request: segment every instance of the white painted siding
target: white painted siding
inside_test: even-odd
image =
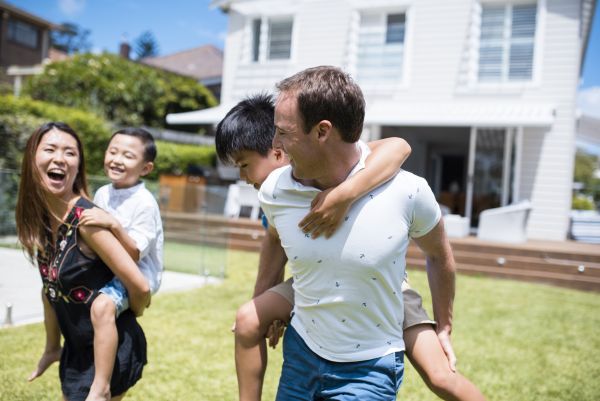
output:
[[[493,104],[497,101],[523,103],[548,103],[556,105],[556,118],[552,127],[541,129],[524,129],[519,192],[521,199],[529,198],[533,205],[528,231],[529,238],[564,240],[568,229],[575,134],[575,92],[579,74],[581,42],[580,27],[582,11],[580,1],[570,0],[538,0],[539,17],[537,24],[542,44],[535,49],[539,52],[537,79],[527,84],[488,89],[468,87],[474,26],[472,22],[476,19],[477,0],[403,0],[396,3],[374,0],[372,4],[407,10],[404,67],[407,72],[402,87],[394,92],[379,93],[365,91],[367,105],[377,100],[387,99],[403,102],[443,103],[454,102],[484,103]],[[224,103],[237,101],[248,94],[266,90],[272,91],[277,81],[307,67],[328,64],[342,66],[352,71],[353,49],[359,11],[353,5],[364,7],[367,1],[337,0],[279,0],[278,4],[289,3],[295,10],[291,60],[250,64],[247,52],[250,41],[247,20],[257,16],[245,16],[231,11],[228,37],[226,41],[222,96]]]

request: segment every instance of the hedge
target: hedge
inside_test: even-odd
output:
[[[108,122],[93,113],[71,108],[58,106],[45,102],[38,101],[27,98],[15,98],[11,96],[0,96],[0,145],[3,150],[0,156],[0,168],[20,169],[21,154],[27,139],[36,128],[48,121],[63,121],[70,125],[81,137],[85,150],[88,173],[95,175],[103,175],[103,164],[104,152],[111,134],[114,130]],[[172,143],[157,140],[158,157],[155,163],[155,168],[150,178],[157,177],[160,173],[173,174],[185,173],[191,165],[208,166],[214,166],[216,152],[214,146],[202,146]]]

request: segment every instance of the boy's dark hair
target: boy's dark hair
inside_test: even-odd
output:
[[[280,93],[296,95],[298,106],[303,122],[305,132],[309,132],[311,128],[321,120],[328,120],[337,128],[343,140],[352,143],[357,141],[360,137],[363,127],[365,111],[365,101],[361,89],[347,73],[343,72],[340,68],[331,66],[319,66],[301,71],[279,82],[276,86]]]
[[[144,161],[149,162],[154,162],[157,155],[157,151],[155,142],[153,137],[151,133],[141,128],[123,128],[113,133],[109,141],[109,144],[116,135],[126,135],[135,137],[140,139],[144,146]]]
[[[215,139],[217,155],[222,162],[228,164],[232,163],[234,154],[243,150],[254,151],[265,157],[271,148],[275,129],[274,124],[274,103],[272,95],[261,93],[246,98],[233,107],[219,123],[216,129]]]

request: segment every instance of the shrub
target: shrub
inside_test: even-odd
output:
[[[164,116],[169,113],[191,111],[213,106],[217,103],[213,95],[202,85],[192,79],[127,60],[115,55],[105,54],[100,55],[82,54],[61,62],[56,62],[46,66],[43,73],[30,79],[25,85],[24,92],[34,98],[66,106],[75,107],[94,111],[118,125],[136,126],[143,125],[158,127],[165,126]]]
[[[111,134],[115,130],[103,119],[92,113],[76,109],[58,106],[51,104],[26,98],[15,98],[11,96],[0,96],[0,146],[2,150],[0,157],[0,168],[20,170],[21,154],[27,140],[34,130],[47,121],[63,121],[70,125],[80,136],[83,142],[87,166],[89,174],[103,176],[103,164],[104,152]],[[149,178],[156,178],[160,173],[175,174],[185,173],[191,165],[214,166],[216,154],[214,146],[202,146],[172,143],[156,140],[158,153],[154,171]]]
[[[58,106],[44,102],[32,100],[28,98],[15,98],[11,96],[0,96],[0,133],[3,139],[2,148],[7,150],[0,158],[0,168],[20,169],[21,152],[24,148],[27,139],[36,128],[48,121],[62,121],[70,125],[81,137],[84,147],[88,172],[92,174],[102,174],[103,157],[107,141],[110,135],[110,127],[106,121],[92,113],[76,109]]]
[[[572,203],[572,209],[575,210],[595,210],[595,205],[592,197],[580,194],[578,194],[573,196]]]
[[[214,147],[184,144],[179,144],[161,141],[156,141],[158,155],[155,164],[155,168],[150,178],[155,177],[160,173],[182,174],[186,172],[190,166],[214,166],[216,158],[216,151]]]

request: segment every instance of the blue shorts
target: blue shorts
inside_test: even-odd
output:
[[[348,401],[352,400],[387,401],[392,401],[396,399],[396,395],[403,378],[404,368],[404,352],[391,353],[382,357],[363,361],[351,362],[333,362],[322,358],[310,350],[291,325],[289,325],[284,336],[283,347],[283,354],[284,360],[276,400],[280,401],[297,400],[325,400]]]
[[[129,308],[128,294],[126,289],[122,283],[118,278],[115,277],[105,285],[100,291],[102,293],[106,295],[115,303],[116,307],[116,317],[118,317],[121,313]]]

